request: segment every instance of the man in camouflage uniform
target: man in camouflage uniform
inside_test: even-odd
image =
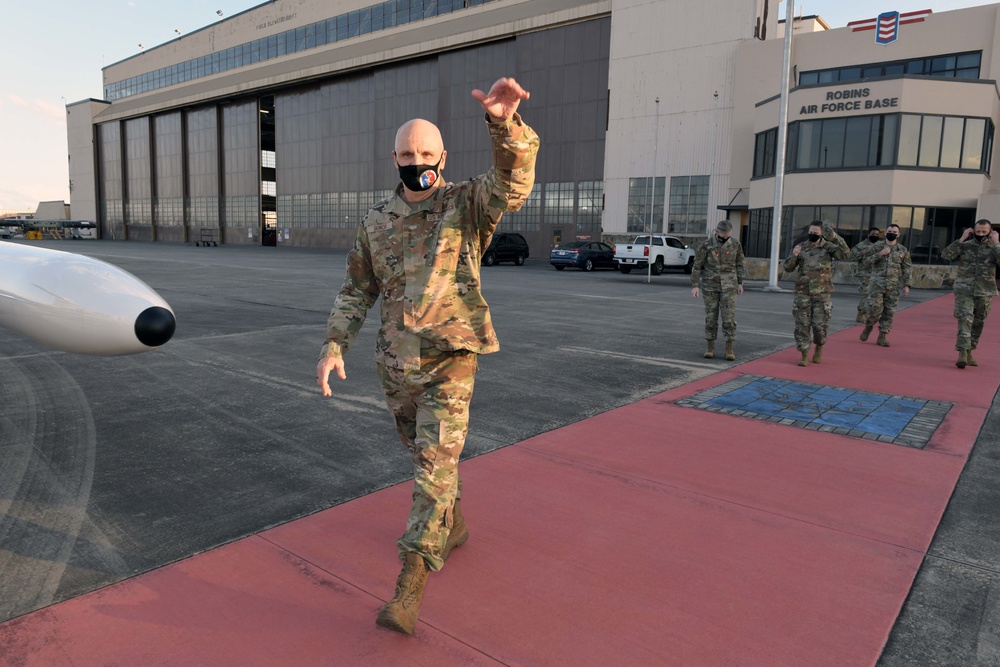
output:
[[[789,273],[798,269],[799,274],[796,280],[793,313],[795,321],[795,337],[797,349],[801,352],[800,366],[807,366],[809,361],[809,351],[812,342],[816,346],[812,359],[813,363],[821,363],[832,309],[830,294],[834,291],[832,277],[834,259],[842,260],[848,258],[849,252],[847,244],[829,225],[820,221],[815,221],[808,227],[808,240],[795,246],[792,255],[784,263],[784,270]]]
[[[860,341],[867,341],[876,321],[879,325],[879,334],[877,344],[883,347],[890,347],[887,336],[891,330],[900,295],[900,288],[902,284],[902,296],[907,296],[912,282],[911,277],[912,262],[909,251],[898,242],[900,231],[898,225],[891,224],[886,229],[885,240],[874,244],[864,260],[864,266],[869,272],[869,290],[863,301],[866,311],[864,328],[860,336]]]
[[[330,315],[326,340],[317,369],[317,381],[326,397],[332,394],[328,381],[332,371],[345,380],[343,355],[364,323],[367,311],[381,295],[382,326],[376,337],[377,372],[400,437],[412,456],[414,473],[413,501],[405,532],[396,545],[403,564],[392,600],[381,609],[376,622],[381,626],[411,635],[414,629],[428,572],[440,570],[452,549],[469,538],[459,504],[460,485],[457,466],[465,439],[478,355],[499,350],[488,307],[480,291],[480,262],[503,212],[519,210],[532,190],[539,139],[515,112],[520,102],[530,96],[514,79],[500,78],[487,94],[475,89],[472,93],[486,111],[494,164],[485,175],[453,185],[439,178],[447,156],[438,127],[423,119],[410,120],[398,130],[392,155],[402,182],[390,197],[369,210],[347,260],[347,275]]]
[[[951,261],[958,259],[959,264],[953,289],[955,297],[954,315],[958,321],[958,332],[956,346],[958,352],[957,367],[963,369],[968,365],[979,366],[971,352],[976,348],[991,307],[993,297],[998,294],[996,283],[996,268],[1000,261],[1000,241],[989,220],[983,219],[976,222],[973,229],[966,229],[960,239],[947,246],[941,253],[942,258]]]
[[[868,290],[870,272],[864,265],[864,260],[873,245],[881,239],[881,230],[877,227],[871,227],[868,237],[861,241],[852,248],[848,259],[856,263],[856,275],[859,285],[859,300],[856,319],[857,322],[864,322],[866,313],[865,302]]]
[[[733,347],[736,333],[736,296],[743,294],[744,266],[744,255],[740,242],[731,238],[732,225],[727,219],[718,223],[713,237],[702,243],[695,256],[691,276],[693,298],[697,298],[700,290],[703,294],[706,315],[705,326],[705,337],[708,345],[704,358],[714,358],[714,347],[721,311],[722,327],[726,340],[726,359],[732,361],[736,359]]]

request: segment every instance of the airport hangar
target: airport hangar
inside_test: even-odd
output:
[[[339,0],[273,0],[104,68],[104,96],[67,105],[73,217],[97,220],[102,238],[179,242],[213,238],[226,243],[349,248],[365,211],[399,182],[390,155],[396,127],[413,116],[431,119],[441,127],[449,157],[445,177],[455,182],[481,173],[490,161],[486,129],[470,90],[487,87],[500,75],[515,76],[533,95],[521,109],[542,140],[535,192],[520,212],[506,216],[500,228],[523,233],[538,257],[554,242],[582,238],[617,240],[653,230],[697,242],[723,217],[735,223],[750,257],[765,258],[770,253],[783,29],[776,0],[709,0],[698,4],[627,0]],[[882,32],[868,23],[830,30],[819,16],[795,18],[781,250],[784,256],[810,219],[827,219],[853,244],[870,225],[900,224],[907,244],[932,275],[940,250],[979,216],[1000,220],[1000,191],[991,186],[992,140],[1000,106],[996,83],[999,4],[946,12],[884,15]]]

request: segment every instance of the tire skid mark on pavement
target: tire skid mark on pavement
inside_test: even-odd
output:
[[[96,429],[87,397],[72,375],[61,366],[53,354],[0,360],[0,404],[5,408],[0,424],[0,539],[0,609],[4,618],[11,618],[51,603],[57,599],[59,587],[84,528],[100,534],[88,521],[87,511],[94,474],[97,444]],[[102,555],[105,560],[117,560],[113,553]]]

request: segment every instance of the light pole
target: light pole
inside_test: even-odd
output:
[[[647,263],[647,283],[651,283],[651,268],[653,257],[653,244],[652,239],[653,219],[655,208],[655,187],[657,164],[658,126],[658,111],[659,97],[655,97],[654,125],[654,136],[652,174],[652,183],[650,201],[649,222],[647,240],[647,247],[649,253]]]

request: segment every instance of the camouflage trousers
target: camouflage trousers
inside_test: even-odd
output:
[[[734,341],[737,325],[735,316],[736,308],[736,290],[726,290],[721,292],[715,291],[702,291],[706,315],[705,324],[705,338],[710,341],[715,341],[718,331],[718,323],[721,313],[722,328],[726,341]]]
[[[450,352],[421,347],[421,366],[419,370],[403,370],[378,364],[378,372],[389,409],[393,416],[400,439],[409,452],[413,462],[414,480],[411,509],[404,534],[397,542],[400,559],[409,551],[421,554],[431,570],[438,571],[443,565],[442,553],[453,523],[454,503],[460,495],[458,464],[468,430],[469,409],[477,366],[477,354],[468,351]]]
[[[866,301],[870,284],[870,273],[859,274],[859,301],[857,309],[859,314],[863,316],[867,316],[866,305]]]
[[[826,341],[829,323],[832,313],[832,306],[829,294],[812,295],[796,294],[794,298],[793,313],[795,324],[794,334],[797,350],[804,351],[809,349],[811,344],[824,345]]]
[[[976,349],[987,318],[990,312],[993,298],[989,296],[956,295],[955,296],[954,316],[958,321],[958,332],[955,350],[967,350]]]
[[[887,334],[891,331],[900,296],[900,291],[898,287],[892,287],[883,289],[873,285],[862,303],[866,326],[873,326],[878,323],[880,332]]]

